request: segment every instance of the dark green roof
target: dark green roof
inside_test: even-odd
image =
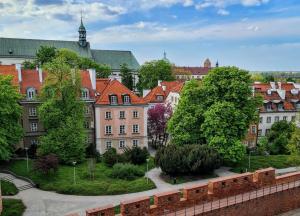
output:
[[[58,48],[66,48],[74,51],[83,57],[94,59],[97,63],[110,65],[113,70],[120,70],[120,65],[126,63],[129,68],[136,70],[139,68],[139,64],[133,54],[129,51],[103,50],[94,50],[90,49],[89,42],[86,47],[81,47],[77,41],[68,41],[50,40],[28,39],[6,38],[0,38],[0,58],[26,58],[30,59],[35,58],[35,55],[40,46],[52,46]]]
[[[127,51],[107,50],[93,50],[92,48],[91,52],[93,57],[96,62],[102,62],[111,66],[112,69],[119,70],[121,65],[125,63],[127,64],[130,69],[136,70],[139,68],[139,64],[134,56],[131,51]]]

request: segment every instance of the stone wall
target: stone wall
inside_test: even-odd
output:
[[[262,215],[274,215],[300,207],[300,172],[297,172],[275,177],[275,169],[270,168],[257,171],[253,173],[247,173],[239,174],[228,177],[222,177],[211,180],[208,184],[197,184],[193,186],[184,188],[182,191],[173,191],[156,194],[153,196],[154,200],[154,204],[150,206],[150,197],[145,197],[121,202],[120,207],[121,211],[120,216],[138,216],[142,215],[153,216],[157,216],[178,211],[183,211],[182,215],[206,215],[210,216],[221,215],[257,216]],[[86,216],[114,216],[114,207],[112,205],[93,209],[86,211]],[[195,213],[195,206],[203,206],[201,213]],[[290,182],[292,187],[284,188],[283,185]],[[298,181],[299,186],[295,187],[294,181]],[[194,209],[194,212],[187,214],[186,212]],[[280,191],[276,189],[281,187],[285,189]],[[265,194],[266,188],[270,192]],[[234,202],[230,202],[229,198],[233,199]],[[208,207],[209,211],[203,209]],[[238,198],[240,201],[236,202]]]

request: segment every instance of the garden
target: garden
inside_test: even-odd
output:
[[[2,200],[3,208],[3,212],[2,210],[1,216],[22,216],[26,208],[22,201],[17,199],[4,199]]]

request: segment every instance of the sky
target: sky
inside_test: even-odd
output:
[[[129,50],[133,52],[140,64],[150,60],[161,59],[164,51],[171,62],[179,66],[202,66],[205,59],[209,58],[214,65],[218,61],[221,66],[231,65],[252,71],[269,71],[273,70],[300,71],[300,0],[0,0],[0,37],[66,40],[77,40],[81,14],[87,31],[87,38],[93,49],[106,49]]]

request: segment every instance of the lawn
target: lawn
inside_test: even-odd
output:
[[[21,200],[15,199],[3,199],[3,211],[1,215],[2,216],[22,216],[26,208]]]
[[[1,189],[2,195],[7,196],[12,195],[16,195],[18,192],[18,190],[14,184],[10,182],[6,181],[1,181]]]
[[[270,155],[268,156],[251,156],[250,165],[250,171],[254,171],[263,168],[273,167],[274,168],[285,168],[295,166],[293,162],[289,160],[289,155]],[[232,170],[231,171],[239,173],[247,171],[246,170],[246,168],[249,172],[249,158],[247,157],[239,163],[233,166]]]
[[[209,173],[211,174],[206,174],[194,176],[180,176],[172,177],[168,175],[164,174],[161,174],[161,178],[166,182],[170,184],[180,184],[193,181],[204,179],[213,178],[215,178],[219,176],[214,173]],[[176,182],[175,183],[174,178],[176,178]]]
[[[72,166],[65,166],[61,165],[56,173],[52,173],[48,175],[43,175],[32,170],[32,161],[29,161],[29,172],[27,172],[26,165],[26,161],[21,160],[19,161],[14,161],[9,164],[7,168],[18,175],[27,177],[33,180],[42,190],[53,191],[64,194],[83,195],[111,195],[138,192],[148,190],[155,188],[154,184],[150,179],[148,185],[145,177],[141,177],[134,180],[129,180],[115,179],[110,177],[112,169],[101,163],[97,163],[96,166],[94,176],[94,180],[91,179],[88,169],[88,162],[76,165],[76,184],[74,184],[73,175],[74,171]],[[146,163],[138,167],[144,172],[146,171]],[[155,166],[152,158],[149,163],[149,169]]]

